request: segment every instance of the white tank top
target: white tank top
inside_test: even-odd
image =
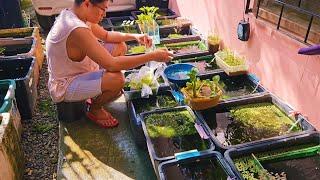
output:
[[[46,40],[46,54],[48,63],[48,67],[49,77],[48,86],[51,98],[55,102],[60,102],[64,100],[64,95],[68,86],[74,78],[81,74],[98,70],[99,66],[87,56],[80,62],[76,62],[69,59],[67,52],[66,45],[67,39],[70,34],[74,29],[79,28],[86,28],[90,29],[88,25],[77,17],[71,10],[65,10],[61,11],[49,33]]]

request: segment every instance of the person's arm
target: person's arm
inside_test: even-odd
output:
[[[83,52],[91,59],[108,71],[117,71],[131,69],[146,63],[147,62],[153,60],[161,62],[167,62],[171,60],[174,55],[166,50],[158,50],[143,55],[131,56],[122,56],[114,57],[107,51],[105,49],[96,39],[93,34],[89,29],[85,28],[77,28],[71,32],[72,39],[77,39],[81,46],[77,47]]]
[[[128,41],[135,40],[142,44],[146,44],[150,47],[152,42],[151,38],[145,35],[141,34],[136,34],[124,33],[113,31],[106,31],[104,28],[97,24],[91,24],[91,29],[94,35],[99,39],[105,42],[116,43],[124,42]]]

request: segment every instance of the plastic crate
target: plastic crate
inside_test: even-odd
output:
[[[214,150],[214,145],[212,140],[208,138],[206,133],[204,131],[202,126],[193,112],[188,106],[180,106],[175,108],[163,109],[141,113],[141,120],[144,134],[146,138],[147,145],[148,151],[155,171],[157,174],[159,163],[169,160],[174,159],[174,154],[182,152],[192,150],[197,148],[197,145],[203,149],[199,149],[200,152],[206,150]],[[167,138],[161,137],[156,138],[156,140],[151,138],[148,133],[145,121],[147,117],[152,114],[161,114],[169,112],[176,112],[183,111],[187,110],[194,119],[195,124],[199,125],[195,128],[198,132],[198,134],[195,134],[183,136]],[[170,149],[168,148],[174,148],[169,150],[172,152],[168,152],[169,155],[162,154],[160,155],[156,152],[163,152],[164,149]],[[190,147],[185,148],[183,143],[189,143]],[[198,141],[202,141],[203,145],[197,144],[193,144]],[[159,143],[160,147],[155,147],[154,143]],[[170,143],[171,147],[169,147],[170,145],[165,145],[166,142]],[[182,138],[187,138],[183,140]],[[162,143],[158,142],[161,141]]]
[[[225,145],[220,142],[217,138],[223,138],[219,136],[224,136],[225,131],[229,130],[230,132],[229,126],[232,127],[228,123],[228,119],[221,119],[225,117],[220,117],[221,113],[228,112],[230,108],[238,106],[253,104],[262,103],[270,103],[274,105],[287,115],[290,116],[290,112],[295,112],[288,106],[279,100],[279,99],[272,95],[268,95],[266,96],[244,99],[236,101],[231,101],[227,103],[218,105],[214,108],[206,110],[200,111],[196,111],[196,113],[206,128],[205,129],[215,143],[217,149],[223,151],[233,148],[240,148],[244,147],[253,146],[260,144],[264,142],[269,142],[276,141],[290,137],[308,133],[315,131],[315,128],[309,123],[305,117],[301,115],[297,115],[293,117],[295,122],[300,126],[302,130],[298,132],[292,132],[288,134],[269,137],[262,137],[261,139],[243,143],[230,145]],[[219,115],[220,122],[215,121],[219,112],[218,117]],[[217,132],[217,130],[224,131],[222,132]]]
[[[39,66],[39,69],[41,69],[43,64],[44,58],[44,54],[42,44],[42,39],[39,32],[39,28],[35,27],[30,27],[26,28],[22,28],[6,29],[0,29],[0,41],[3,41],[12,40],[16,38],[34,39],[35,43],[34,49],[35,47],[35,53],[32,55],[36,57],[38,66]]]
[[[231,168],[224,158],[219,152],[213,151],[209,151],[207,152],[203,152],[195,155],[193,154],[189,155],[185,153],[183,158],[178,160],[177,158],[172,160],[167,161],[160,164],[158,169],[159,173],[159,180],[177,180],[198,178],[201,179],[224,179],[233,180],[237,179]],[[205,168],[212,168],[214,175],[209,177],[205,176],[206,177],[200,175],[204,175],[199,170],[205,171]],[[190,171],[196,171],[198,174],[191,174]],[[188,176],[185,175],[188,174]]]
[[[11,79],[15,80],[16,84],[16,91],[15,95],[17,103],[18,108],[21,115],[22,119],[31,119],[32,117],[34,108],[36,103],[37,95],[37,88],[35,82],[35,58],[31,57],[17,57],[13,58],[4,59],[0,60],[0,79]]]
[[[155,100],[157,95],[158,96],[161,95],[171,96],[170,97],[175,100],[175,98],[172,93],[171,91],[159,91],[156,96],[151,96],[152,97],[146,98],[142,98],[131,100],[127,102],[127,107],[130,120],[130,125],[132,133],[134,137],[135,141],[138,146],[142,148],[146,148],[146,140],[143,131],[141,121],[140,113],[138,112],[137,111],[136,103],[147,103]],[[178,102],[176,100],[177,104],[178,106]]]
[[[0,59],[5,58],[15,58],[15,56],[20,57],[29,57],[33,56],[36,58],[35,75],[35,79],[36,85],[38,85],[39,79],[40,69],[43,62],[43,56],[42,47],[41,49],[37,48],[37,46],[36,39],[32,38],[20,38],[18,39],[0,39],[0,47],[4,47],[5,49],[3,53],[3,57],[2,55],[0,55]]]
[[[224,154],[226,161],[230,164],[231,168],[236,175],[237,175],[238,179],[244,179],[239,172],[236,167],[233,160],[237,158],[249,155],[252,153],[256,154],[257,153],[267,152],[270,151],[279,150],[283,148],[287,148],[295,146],[311,144],[319,144],[320,140],[320,136],[319,132],[312,132],[314,133],[310,133],[302,135],[292,137],[270,142],[261,143],[254,146],[251,146],[240,148],[235,149],[235,148],[227,150]],[[299,171],[299,168],[295,169]]]

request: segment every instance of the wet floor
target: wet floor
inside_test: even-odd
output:
[[[129,121],[124,97],[122,97],[110,105],[106,108],[121,122],[117,128],[109,129],[103,129],[91,122],[85,119],[71,123],[61,123],[60,132],[61,136],[60,145],[60,156],[59,161],[58,179],[140,179],[144,179],[149,180],[156,179],[147,151],[139,149],[135,144],[130,129]]]

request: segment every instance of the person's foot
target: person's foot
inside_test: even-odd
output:
[[[104,128],[109,128],[116,127],[119,123],[111,114],[104,109],[102,108],[98,109],[89,109],[91,110],[87,112],[87,117],[94,122],[100,126]]]

